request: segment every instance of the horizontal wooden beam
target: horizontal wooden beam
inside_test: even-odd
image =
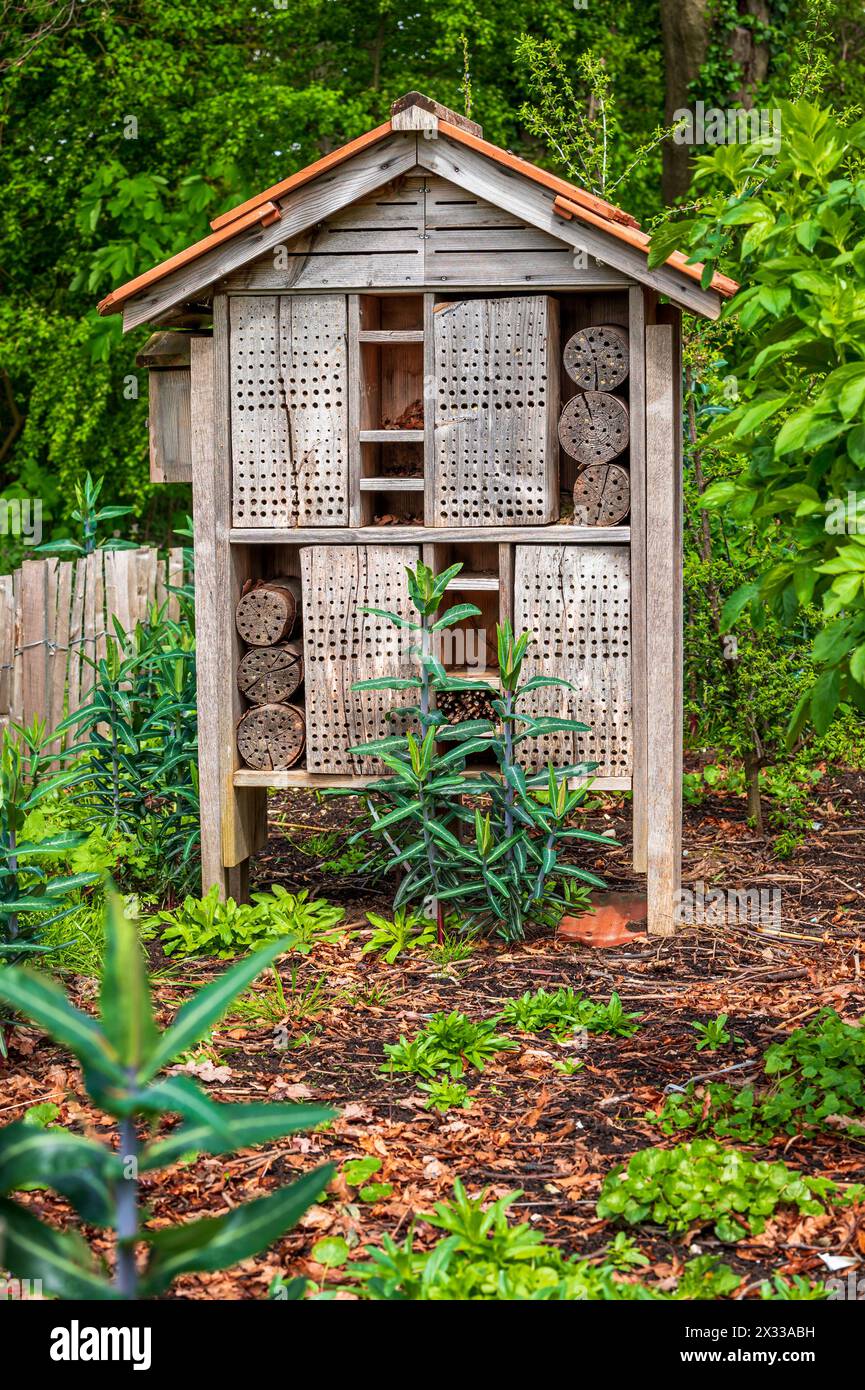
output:
[[[368,477],[359,479],[359,487],[361,492],[423,492],[425,487],[424,477],[386,477]]]
[[[341,787],[362,788],[372,781],[379,780],[376,775],[358,776],[326,773],[316,774],[299,769],[259,771],[242,767],[234,773],[234,783],[235,787],[264,787],[276,789]],[[593,779],[569,779],[569,787],[574,788],[589,783],[593,791],[630,791],[631,779],[627,777],[601,777]],[[479,775],[479,770],[468,770],[467,775]]]
[[[630,540],[630,527],[598,527],[555,525],[540,527],[428,527],[408,524],[360,527],[276,528],[263,527],[234,528],[229,536],[233,544],[287,545],[330,544],[463,543],[468,545],[486,541],[534,544],[628,544]]]

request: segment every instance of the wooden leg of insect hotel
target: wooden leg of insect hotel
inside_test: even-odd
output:
[[[671,935],[676,929],[681,877],[682,756],[682,683],[681,438],[679,328],[667,311],[668,322],[646,326],[646,524],[648,565],[646,614],[647,696],[647,762],[649,807],[647,857],[648,922],[650,934]]]
[[[233,617],[241,583],[236,552],[230,545],[230,484],[227,449],[219,434],[227,381],[227,353],[224,328],[224,298],[217,296],[214,305],[214,337],[194,339],[191,346],[191,413],[195,542],[196,614],[202,893],[217,885],[220,897],[248,898],[248,856],[266,843],[266,791],[259,788],[235,788],[233,780],[238,763],[234,732],[239,703],[238,689],[226,689],[225,672],[235,670],[237,657]]]

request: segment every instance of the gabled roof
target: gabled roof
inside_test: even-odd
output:
[[[393,104],[391,119],[214,219],[210,234],[111,292],[97,307],[101,315],[118,312],[137,295],[252,228],[270,226],[282,218],[281,200],[396,133],[415,130],[429,132],[485,157],[512,174],[519,175],[555,194],[552,207],[559,218],[577,221],[647,255],[649,236],[627,212],[535,165],[483,139],[479,127],[418,93],[411,93]],[[688,279],[700,283],[704,266],[687,264],[684,254],[675,251],[664,264]],[[732,295],[740,288],[734,280],[715,272],[709,288],[725,298]],[[675,301],[675,283],[663,287]]]

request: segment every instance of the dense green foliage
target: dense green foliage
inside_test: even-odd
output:
[[[82,1066],[90,1099],[118,1122],[119,1150],[57,1127],[40,1128],[20,1121],[0,1130],[0,1217],[4,1226],[3,1262],[15,1277],[41,1280],[46,1292],[66,1298],[94,1300],[162,1295],[177,1276],[192,1270],[219,1270],[256,1254],[282,1235],[322,1193],[334,1171],[330,1164],[318,1168],[291,1185],[218,1216],[202,1218],[179,1227],[150,1229],[140,1224],[138,1175],[160,1169],[192,1153],[220,1154],[267,1142],[329,1120],[334,1112],[323,1108],[276,1104],[216,1105],[192,1077],[158,1075],[180,1054],[197,1042],[226,1011],[234,999],[288,944],[280,939],[245,959],[186,1001],[167,1030],[159,1033],[153,1015],[150,989],[135,928],[114,898],[106,917],[106,942],[98,1021],[74,1007],[58,984],[18,966],[0,970],[0,998],[71,1051]],[[64,1196],[86,1223],[111,1229],[116,1233],[116,1258],[113,1284],[79,1232],[50,1227],[9,1194],[34,1185],[49,1186]],[[138,1127],[152,1128],[163,1115],[179,1116],[183,1123],[163,1139],[151,1135],[142,1147]],[[142,1273],[137,1269],[137,1250],[145,1244],[149,1257]]]

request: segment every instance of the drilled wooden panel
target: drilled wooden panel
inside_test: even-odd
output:
[[[629,550],[623,546],[521,546],[516,547],[514,585],[515,629],[528,629],[536,639],[530,646],[526,674],[560,677],[577,688],[546,687],[536,691],[524,707],[536,714],[577,719],[591,727],[587,734],[558,733],[525,743],[526,765],[539,768],[550,758],[559,765],[584,760],[597,762],[597,776],[626,776],[631,774],[631,648]]]
[[[364,606],[384,609],[410,617],[413,613],[406,590],[406,566],[416,566],[420,551],[415,546],[319,546],[302,548],[303,623],[307,728],[307,767],[310,772],[355,774],[381,771],[378,760],[351,758],[348,748],[400,729],[385,717],[395,705],[412,703],[412,694],[385,692],[352,693],[354,681],[376,677],[414,674],[409,634],[383,619],[359,612]]]
[[[554,438],[558,411],[558,315],[556,302],[545,295],[459,301],[437,307],[433,317],[436,376],[434,525],[539,525],[558,518],[558,448]]]
[[[348,523],[346,300],[343,295],[268,295],[230,297],[231,431],[234,526],[324,526]]]

